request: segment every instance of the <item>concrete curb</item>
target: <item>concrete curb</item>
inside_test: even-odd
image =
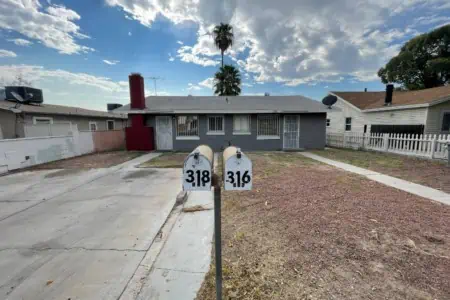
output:
[[[176,204],[175,205],[177,206],[181,205],[185,203],[189,195],[188,192],[184,191],[181,191],[177,196],[176,200]]]

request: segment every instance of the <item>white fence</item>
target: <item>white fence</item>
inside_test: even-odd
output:
[[[327,146],[341,148],[348,148],[366,150],[370,150],[422,157],[434,159],[448,159],[448,145],[450,142],[450,135],[418,135],[396,134],[378,134],[374,133],[370,134],[346,133],[333,133],[327,132]]]
[[[64,123],[42,124],[24,124],[24,128],[25,138],[41,137],[52,136],[65,136],[70,135],[73,130],[78,130],[76,124],[72,125],[69,121],[68,123]]]

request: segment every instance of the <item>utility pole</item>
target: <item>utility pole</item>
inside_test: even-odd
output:
[[[163,78],[159,77],[144,77],[152,80],[153,80],[154,84],[154,86],[155,96],[157,96],[157,80],[163,80]]]

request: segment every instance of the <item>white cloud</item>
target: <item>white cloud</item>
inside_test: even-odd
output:
[[[212,89],[214,85],[214,78],[210,77],[212,78],[208,78],[198,83],[199,86],[205,87],[209,89]]]
[[[8,39],[8,41],[12,42],[17,45],[20,46],[29,46],[33,44],[31,41],[24,39],[19,38],[15,39]]]
[[[220,62],[216,60],[214,60],[205,55],[197,53],[195,53],[193,47],[189,46],[183,46],[176,52],[178,53],[177,57],[179,57],[181,61],[185,62],[189,62],[200,65],[205,67],[210,66],[216,66],[220,64]]]
[[[4,49],[0,49],[0,58],[5,57],[7,57],[12,58],[17,57],[17,54],[11,51],[5,50]]]
[[[169,58],[169,61],[172,62],[176,59],[171,55],[171,53],[168,54]]]
[[[115,60],[103,60],[104,63],[110,65],[115,65],[119,63],[121,61]]]
[[[190,91],[195,90],[201,90],[202,88],[200,86],[192,84],[193,83],[188,83],[188,88],[186,89]]]
[[[39,0],[7,0],[5,1],[0,1],[0,29],[12,30],[20,33],[28,38],[37,40],[47,47],[58,50],[61,54],[72,54],[85,53],[95,50],[91,48],[80,44],[75,39],[85,39],[90,37],[88,35],[81,33],[81,29],[75,22],[81,19],[81,16],[76,12],[61,5],[52,5],[44,9]]]
[[[248,83],[243,83],[240,85],[247,87],[253,87],[253,85]]]
[[[128,32],[128,36],[132,36],[132,32]]]
[[[180,45],[184,45],[185,44],[181,41],[178,41],[176,42]]]
[[[197,44],[190,46],[182,45],[177,52],[181,61],[206,66],[217,66],[219,62],[219,52],[215,47],[209,33],[213,25],[222,22],[227,22],[234,26],[235,43],[228,53],[237,63],[240,69],[248,73],[258,82],[277,82],[292,86],[317,82],[338,82],[347,77],[363,80],[377,79],[376,72],[390,57],[398,52],[401,44],[418,32],[411,28],[401,29],[387,26],[415,9],[420,9],[422,16],[426,13],[436,11],[437,7],[444,5],[449,0],[337,0],[333,1],[265,0],[256,1],[218,0],[171,0],[105,0],[109,5],[120,7],[125,13],[145,26],[151,27],[157,15],[161,15],[175,24],[190,21],[198,24]],[[242,59],[244,53],[249,55]]]
[[[33,86],[43,89],[46,103],[50,103],[75,106],[102,110],[106,110],[106,103],[111,101],[113,98],[117,101],[123,104],[129,103],[129,92],[128,81],[115,81],[106,77],[100,77],[84,73],[74,73],[59,69],[47,69],[42,66],[34,65],[4,65],[0,67],[0,85],[10,85],[19,74],[27,81],[31,82]],[[62,104],[61,100],[61,95],[66,95]]]

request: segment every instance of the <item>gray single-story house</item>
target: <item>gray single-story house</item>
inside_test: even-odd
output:
[[[27,125],[53,124],[62,123],[77,125],[79,131],[94,131],[115,130],[124,129],[127,125],[127,117],[123,115],[99,111],[83,109],[76,107],[46,104],[21,104],[16,102],[5,100],[0,100],[0,128],[3,139],[23,138],[27,137],[25,127]]]
[[[117,113],[128,113],[132,126],[154,127],[154,143],[156,150],[169,151],[190,151],[200,144],[207,144],[215,150],[220,150],[230,145],[234,145],[246,150],[256,151],[261,150],[268,151],[283,150],[320,149],[325,148],[326,136],[326,121],[327,107],[320,102],[301,96],[152,96],[145,98],[144,93],[143,78],[138,74],[131,74],[130,79],[130,87],[131,103],[113,111]]]

